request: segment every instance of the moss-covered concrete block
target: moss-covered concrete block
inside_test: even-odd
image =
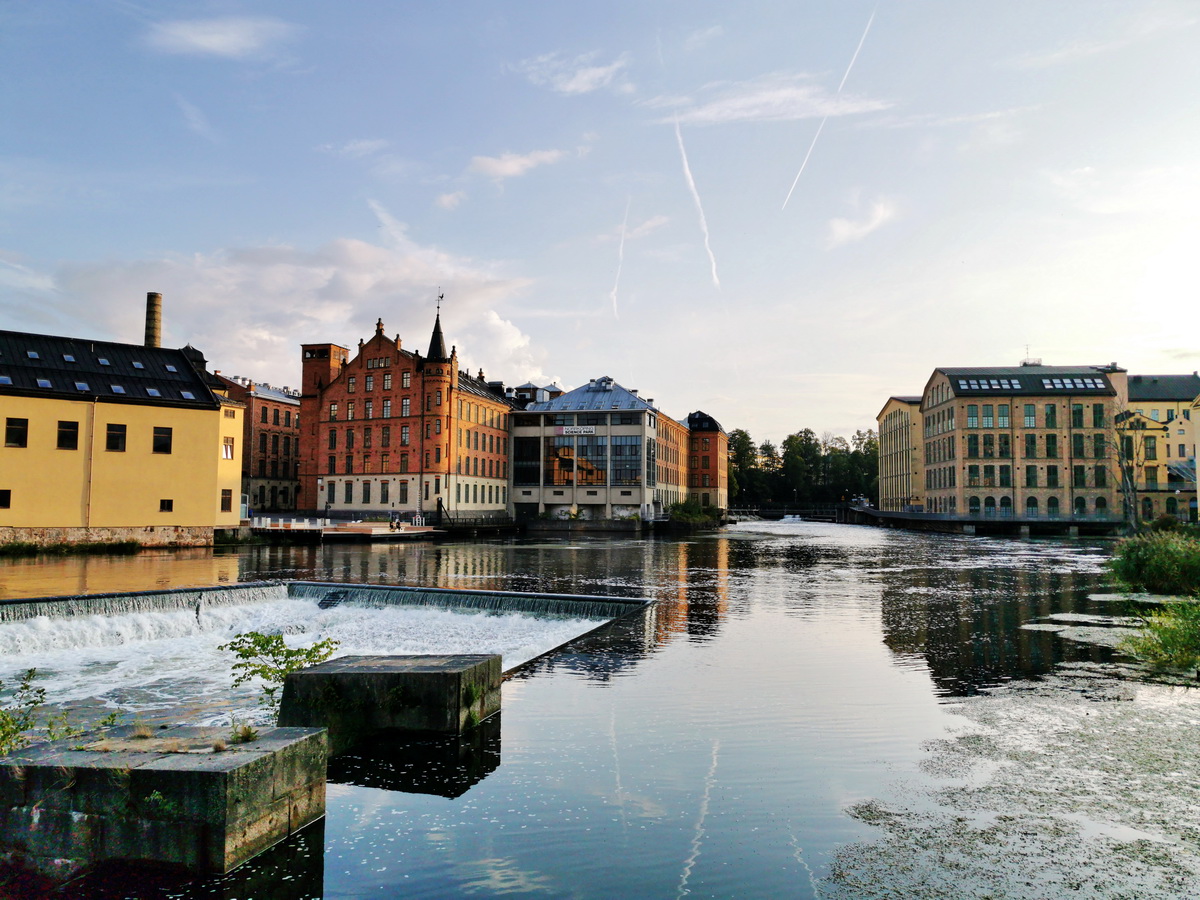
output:
[[[461,733],[500,710],[502,672],[500,655],[423,655],[419,656],[363,656],[338,658],[289,674],[284,684],[279,719],[281,725],[321,727],[329,729],[332,754],[342,752],[366,736],[389,731]]]

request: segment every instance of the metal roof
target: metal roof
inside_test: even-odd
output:
[[[181,350],[0,330],[0,394],[53,397],[57,399],[85,400],[214,409],[219,403],[203,376],[193,368],[185,351]]]
[[[936,370],[946,375],[956,396],[981,395],[1042,395],[1046,394],[1097,395],[1113,396],[1116,392],[1108,377],[1108,366],[1053,366],[1031,365],[1011,367],[943,367]]]
[[[717,420],[703,411],[696,411],[689,414],[686,421],[681,423],[693,431],[710,431],[725,432]]]
[[[617,383],[611,377],[605,376],[594,380],[587,384],[547,401],[531,403],[526,409],[531,412],[623,410],[655,410],[653,405]]]
[[[1196,372],[1185,375],[1129,375],[1128,380],[1129,401],[1169,401],[1190,402],[1200,396],[1200,376]]]

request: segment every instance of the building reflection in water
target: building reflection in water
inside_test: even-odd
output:
[[[0,599],[142,591],[164,588],[217,585],[238,582],[241,578],[241,566],[237,555],[217,553],[208,548],[170,550],[153,550],[125,556],[82,555],[76,556],[42,556],[0,560]]]
[[[1063,640],[1051,632],[1025,629],[1020,626],[1059,613],[1078,612],[1087,604],[1086,595],[1096,584],[1094,573],[1034,567],[946,567],[941,559],[916,559],[902,577],[885,577],[882,590],[882,622],[885,644],[898,656],[924,660],[939,691],[946,696],[965,696],[1016,678],[1037,678],[1063,662],[1110,660],[1113,652],[1105,648]],[[1094,610],[1105,615],[1113,612],[1110,608]]]

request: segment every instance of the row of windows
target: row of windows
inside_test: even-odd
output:
[[[285,434],[282,438],[282,456],[287,457],[292,456],[293,444],[292,437]],[[276,456],[280,455],[281,444],[280,435],[274,433],[270,438],[270,452]],[[259,432],[258,453],[265,455],[268,451],[268,434]],[[294,445],[295,451],[299,454],[299,438],[296,438]]]
[[[460,457],[457,461],[457,466],[456,470],[458,474],[473,475],[483,477],[507,477],[508,466],[507,462],[493,459],[482,459],[478,457]]]
[[[393,378],[392,373],[385,373],[382,377],[382,390],[391,390],[393,385]],[[375,387],[375,376],[370,374],[364,377],[364,391],[369,392],[373,391]],[[357,376],[347,376],[346,393],[354,393],[357,389]],[[401,379],[403,388],[411,388],[411,372],[404,372]],[[377,360],[385,365],[389,365],[391,361],[383,360]],[[368,368],[373,368],[370,364],[372,360],[368,360]]]
[[[5,425],[5,448],[27,448],[29,439],[29,420],[25,418],[7,417]],[[77,450],[79,445],[79,423],[75,421],[58,420],[56,449]],[[106,425],[105,440],[105,450],[109,452],[126,452],[128,432],[126,424],[111,423]],[[173,431],[172,427],[154,426],[151,430],[151,452],[158,454],[171,454],[173,445]],[[235,442],[233,437],[224,437],[221,456],[225,459],[234,459]]]
[[[93,393],[92,388],[89,382],[81,381],[70,382],[76,391],[83,393]],[[41,389],[55,389],[54,380],[39,376],[36,380],[37,387]],[[164,394],[158,388],[144,387],[143,390],[146,397],[155,398],[163,398]],[[115,395],[130,395],[123,385],[115,384],[108,385],[109,392]],[[189,390],[178,390],[179,399],[192,400],[196,399],[195,393]],[[0,385],[9,385],[13,383],[10,376],[0,374]]]
[[[233,506],[233,489],[221,489],[220,508],[222,512],[232,512]],[[12,489],[0,489],[0,509],[10,509],[12,504]],[[159,500],[159,512],[169,513],[174,511],[173,498],[164,498]]]
[[[61,353],[62,361],[74,364],[78,362],[76,358],[73,354]],[[27,350],[26,357],[31,360],[40,360],[41,358],[39,351]],[[136,370],[145,370],[146,366],[140,361],[135,360],[131,362],[132,368]],[[178,373],[177,367],[172,364],[164,364],[164,371],[171,373]],[[102,366],[110,366],[112,365],[109,359],[102,357],[97,357],[97,363]]]
[[[994,515],[998,511],[1001,516],[1012,515],[1013,501],[1010,496],[1001,496],[998,503],[994,496],[983,497],[971,496],[968,500],[968,511],[973,515]],[[1025,513],[1028,518],[1037,517],[1040,506],[1039,498],[1030,496],[1025,500]],[[1045,502],[1046,514],[1051,517],[1058,516],[1061,510],[1059,497],[1050,496]],[[1108,511],[1108,503],[1106,497],[1097,497],[1094,501],[1093,508],[1097,515],[1106,515]],[[1085,515],[1088,507],[1087,498],[1081,496],[1074,499],[1073,508],[1076,515]]]
[[[543,425],[548,426],[565,426],[584,425],[601,426],[610,424],[615,425],[641,425],[642,412],[626,412],[598,413],[589,412],[585,413],[556,413],[540,414],[534,413],[514,414],[513,425],[526,427]],[[650,421],[650,426],[654,428],[654,416]]]
[[[456,482],[455,501],[459,503],[463,502],[476,504],[483,503],[491,504],[507,502],[507,487],[496,485],[466,484]]]
[[[700,487],[698,486],[708,487],[712,486],[709,474],[698,475],[693,473],[689,475],[689,486],[692,487]]]
[[[269,408],[264,404],[261,408],[260,418],[261,424],[273,424],[277,426],[281,425],[281,420],[280,409],[276,407]],[[283,410],[282,425],[285,427],[292,427],[293,423],[293,413],[289,410]],[[298,412],[295,415],[295,426],[297,429],[300,425],[300,416]],[[269,413],[272,421],[268,423]]]

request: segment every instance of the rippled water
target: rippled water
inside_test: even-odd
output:
[[[1105,650],[1080,650],[1050,633],[1019,630],[1021,623],[1055,613],[1093,611],[1087,596],[1102,584],[1106,547],[1082,542],[1012,541],[785,522],[744,526],[688,540],[523,541],[357,548],[260,548],[229,556],[188,558],[182,580],[201,571],[225,572],[225,580],[288,577],[654,597],[650,610],[533,663],[505,684],[502,719],[468,741],[366,747],[332,766],[326,822],[224,879],[137,889],[145,896],[325,897],[446,897],[509,894],[555,897],[815,897],[837,848],[867,836],[867,827],[846,812],[899,777],[915,777],[923,742],[944,737],[955,722],[954,699],[1011,679],[1037,677],[1064,660],[1104,658]],[[109,591],[104,579],[131,577],[116,565],[95,576],[62,563],[64,581]],[[130,882],[99,878],[78,889],[86,896],[127,896]],[[5,594],[23,583],[14,566],[2,565],[0,578]],[[155,562],[154,575],[170,584],[198,582],[172,579],[170,564]],[[54,572],[39,568],[37,584],[53,582]]]

